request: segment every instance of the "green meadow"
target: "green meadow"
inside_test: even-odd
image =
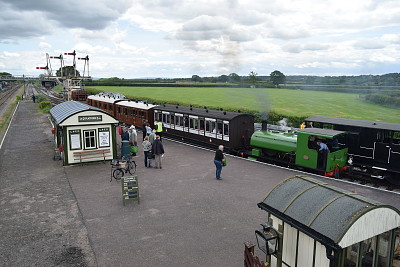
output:
[[[359,119],[368,120],[400,123],[400,109],[387,108],[376,104],[371,104],[361,100],[358,94],[298,90],[267,88],[224,88],[214,87],[210,88],[194,87],[142,87],[96,86],[94,88],[101,91],[121,93],[130,98],[149,99],[150,101],[165,102],[178,102],[184,104],[190,104],[215,108],[233,109],[240,110],[273,111],[279,114],[290,116],[304,117],[314,115]]]

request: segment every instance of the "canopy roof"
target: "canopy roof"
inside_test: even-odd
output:
[[[298,175],[287,179],[276,186],[258,206],[262,209],[272,214],[291,225],[324,244],[336,249],[343,248],[400,226],[400,214],[398,210],[393,207],[380,203],[376,201],[331,185],[312,178]]]
[[[50,114],[54,119],[56,123],[56,124],[60,124],[65,120],[71,116],[84,111],[97,111],[106,114],[111,117],[113,117],[112,116],[100,109],[80,102],[74,101],[67,101],[57,105],[50,110]]]

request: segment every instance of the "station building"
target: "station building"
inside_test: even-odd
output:
[[[268,255],[267,260],[271,266],[328,267],[376,267],[400,267],[400,214],[398,209],[362,196],[339,188],[312,178],[299,175],[286,179],[272,190],[258,206],[268,213],[268,222],[263,225],[263,230],[256,233],[259,248]]]
[[[113,116],[98,108],[76,101],[68,101],[57,105],[50,110],[51,120],[54,126],[53,132],[56,149],[61,151],[61,156],[64,165],[68,165],[80,163],[113,159],[117,157],[116,144],[116,133],[115,128],[118,122]]]

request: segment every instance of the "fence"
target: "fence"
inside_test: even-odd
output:
[[[244,261],[244,267],[264,267],[269,266],[269,264],[262,261],[256,256],[254,254],[254,249],[255,245],[254,245],[250,242],[245,242]]]

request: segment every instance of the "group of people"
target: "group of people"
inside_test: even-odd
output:
[[[146,120],[143,124],[143,140],[142,145],[144,153],[144,161],[145,167],[151,167],[152,160],[154,160],[154,167],[161,169],[162,167],[162,158],[164,154],[164,148],[161,140],[162,130],[163,126],[161,122],[155,122],[156,129],[151,129],[150,125]],[[122,141],[129,141],[129,146],[138,146],[138,134],[135,125],[132,125],[128,128],[125,123],[119,127],[119,132]],[[137,154],[133,154],[134,157]]]
[[[151,129],[150,125],[148,121],[144,121],[142,130],[143,134],[143,139],[142,146],[144,154],[144,163],[145,167],[150,168],[152,167],[152,162],[154,159],[154,168],[162,169],[162,159],[165,153],[161,138],[163,130],[162,122],[155,122],[155,129]],[[138,134],[135,127],[133,125],[128,128],[124,123],[119,129],[122,141],[127,140],[131,146],[138,146],[137,140]],[[223,145],[220,145],[215,153],[214,159],[214,163],[216,167],[216,180],[222,180],[221,175],[223,164],[225,157],[223,153],[224,147]]]
[[[159,139],[162,140],[162,135],[164,130],[163,123],[160,121],[155,121],[154,126],[156,127],[153,129],[151,128],[150,123],[146,120],[144,120],[142,125],[143,139],[144,140],[146,136],[149,136],[150,140],[155,137],[156,134],[157,135],[161,138]],[[153,137],[152,134],[154,134],[154,135]]]
[[[165,152],[164,149],[163,145],[161,141],[161,137],[158,135],[156,135],[152,142],[149,137],[150,136],[145,136],[142,145],[144,153],[144,161],[145,167],[149,168],[153,167],[151,165],[153,158],[154,160],[154,164],[155,164],[154,168],[157,168],[162,169],[162,158]]]

